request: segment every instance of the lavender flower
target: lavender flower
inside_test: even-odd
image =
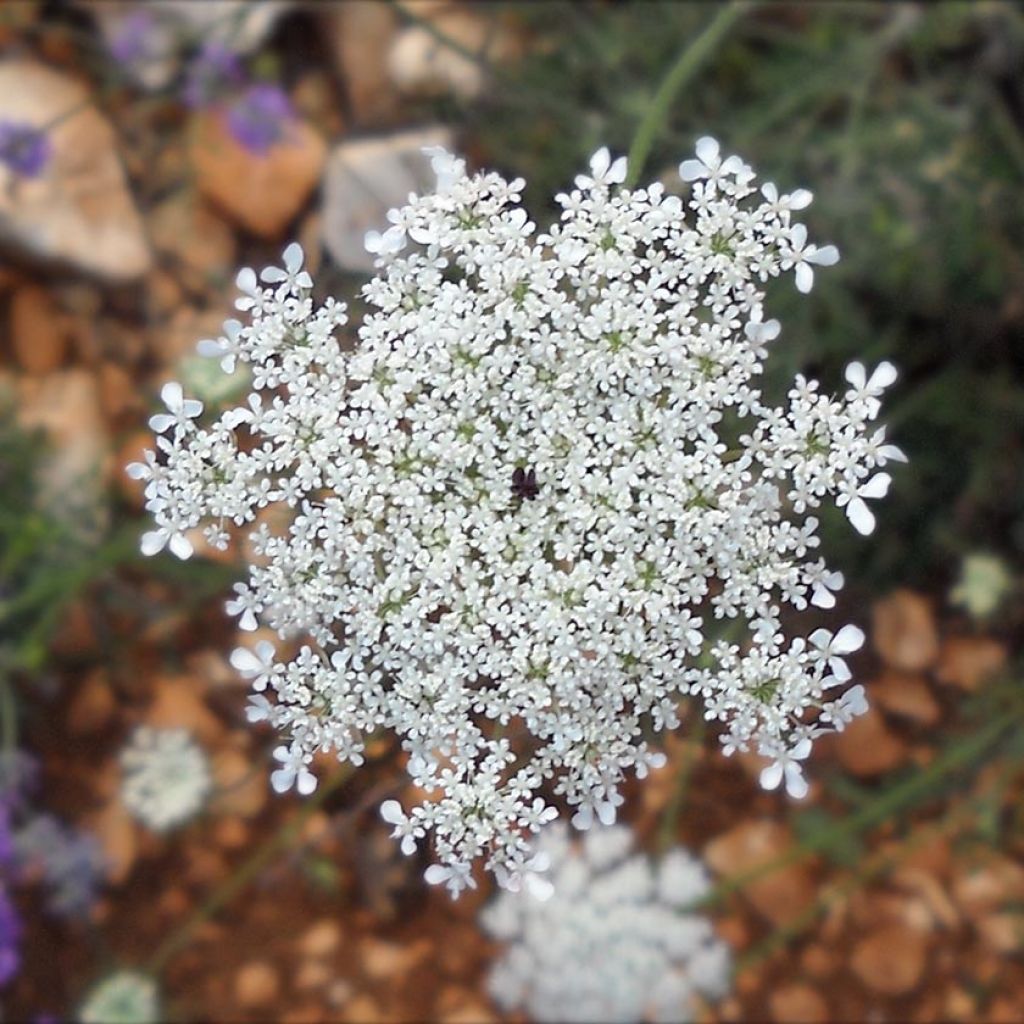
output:
[[[86,910],[93,902],[103,869],[103,859],[99,843],[93,835],[76,830],[49,814],[39,814],[15,835],[15,848],[21,878],[39,879],[48,891],[47,904],[51,912],[59,916],[72,916]]]
[[[210,40],[204,44],[188,66],[182,90],[182,101],[192,109],[202,109],[221,99],[227,92],[240,86],[244,80],[244,72],[237,55],[222,43],[216,40]]]
[[[17,973],[20,963],[20,955],[18,947],[21,931],[21,922],[15,909],[9,898],[5,884],[0,879],[0,987],[6,985]],[[0,802],[0,874],[6,879],[14,865],[14,843],[11,828],[11,817],[10,808],[6,802]]]
[[[164,88],[173,78],[179,67],[181,40],[181,31],[173,12],[165,6],[148,2],[137,6],[118,17],[103,20],[107,44],[112,55],[131,79],[148,90]]]
[[[281,87],[272,83],[260,82],[249,86],[226,108],[226,123],[231,135],[245,148],[258,155],[263,155],[274,145],[283,140],[290,122],[294,119],[294,111],[287,95]]]
[[[5,872],[11,868],[14,862],[15,854],[15,849],[11,825],[11,814],[10,807],[0,799],[0,870]]]
[[[21,921],[9,897],[4,885],[0,882],[0,987],[5,986],[17,973],[20,966],[20,955],[19,944],[22,928]]]
[[[28,794],[35,786],[38,776],[38,765],[32,756],[20,750],[0,751],[0,800],[12,810],[19,809]]]
[[[183,823],[199,813],[211,789],[211,778],[207,757],[186,729],[155,729],[143,726],[138,728],[121,754],[123,772],[122,795],[126,807],[136,819],[155,831],[163,831]]]
[[[52,155],[52,142],[43,130],[26,123],[7,120],[1,120],[0,125],[0,164],[6,165],[14,174],[26,178],[36,178],[43,172]]]
[[[153,46],[154,32],[157,27],[153,12],[142,8],[136,8],[119,21],[109,40],[108,46],[111,54],[118,62],[131,65],[162,54],[153,54]]]
[[[48,890],[48,906],[52,913],[62,916],[70,916],[84,911],[92,902],[103,872],[103,861],[98,841],[91,833],[78,831],[53,815],[32,811],[29,801],[37,782],[38,767],[32,756],[16,750],[0,754],[0,869],[10,879],[19,884],[40,883]]]

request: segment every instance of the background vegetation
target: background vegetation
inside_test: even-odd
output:
[[[645,157],[644,176],[669,178],[698,135],[710,133],[783,188],[814,187],[811,236],[838,245],[843,258],[801,303],[782,285],[770,297],[784,326],[765,387],[778,391],[800,371],[837,384],[848,361],[893,361],[901,373],[882,418],[907,455],[870,542],[855,537],[838,515],[825,536],[831,560],[851,581],[843,611],[872,625],[874,652],[863,659],[862,674],[878,678],[878,699],[924,686],[935,713],[897,711],[879,727],[901,753],[862,771],[848,751],[810,768],[823,783],[801,809],[753,792],[749,772],[684,740],[650,798],[634,794],[640,831],[701,845],[756,821],[777,823],[789,837],[767,861],[723,872],[708,905],[721,917],[739,956],[738,995],[722,1016],[748,1016],[790,984],[828,991],[830,1013],[854,1015],[872,1005],[930,1020],[1024,1012],[1024,991],[1013,979],[1024,949],[1024,882],[1004,866],[1024,854],[1024,713],[1019,656],[1024,558],[1024,11],[1018,3],[545,3],[460,4],[520,42],[514,58],[496,62],[437,15],[437,5],[391,4],[392,30],[420,26],[447,52],[486,72],[486,88],[474,95],[434,89],[397,95],[381,117],[361,113],[323,20],[336,5],[296,5],[275,25],[251,64],[298,98],[304,117],[332,142],[434,121],[452,126],[472,161],[527,178],[527,200],[540,215],[599,145]],[[219,266],[197,282],[179,273],[178,307],[154,315],[155,300],[26,258],[13,248],[0,271],[0,374],[0,665],[6,750],[29,747],[44,764],[41,802],[92,828],[109,795],[108,777],[121,739],[168,673],[193,673],[232,642],[219,608],[233,565],[139,561],[133,551],[144,520],[117,474],[170,359],[158,340],[181,308],[227,313],[232,266]],[[469,912],[434,906],[372,840],[372,802],[392,776],[372,769],[365,784],[339,778],[316,807],[263,806],[246,819],[244,843],[224,846],[206,881],[193,852],[209,841],[201,823],[176,846],[144,840],[91,919],[75,928],[36,921],[27,929],[26,972],[10,991],[14,1013],[66,1012],[101,967],[85,950],[98,940],[116,964],[144,946],[188,1015],[215,1015],[236,1004],[215,983],[262,954],[249,948],[206,962],[195,937],[226,909],[231,942],[287,892],[291,915],[266,927],[299,929],[325,905],[357,936],[405,946],[422,939],[464,954],[445,984],[476,993],[482,968]],[[84,535],[71,516],[39,500],[39,469],[64,440],[26,429],[19,412],[29,371],[19,361],[11,296],[29,281],[69,300],[70,316],[99,324],[101,360],[72,344],[60,364],[97,372],[118,358],[135,398],[107,417],[114,471],[101,475],[105,514]],[[110,69],[88,5],[25,2],[0,9],[0,60],[31,56],[85,80],[94,102],[126,127],[119,141],[144,218],[168,195],[195,188],[193,170],[165,179],[153,169],[186,152],[196,125],[169,88],[149,95]],[[949,863],[921,868],[958,899],[957,879],[996,857],[998,913],[1012,915],[1009,931],[992,944],[968,900],[930,937],[930,983],[864,997],[862,975],[837,982],[816,977],[804,961],[807,949],[829,944],[855,955],[883,896],[923,849],[941,843],[951,848]],[[1007,581],[988,610],[969,615],[950,597],[969,555],[993,555]],[[813,870],[812,895],[795,918],[765,916],[750,884]],[[114,705],[98,730],[74,735],[65,711],[98,671],[109,681]],[[315,230],[314,197],[274,240],[232,223],[238,263],[258,262],[294,234]],[[277,993],[250,1015],[280,1014],[288,1001],[350,1020],[372,1018],[357,989],[338,1005]],[[241,719],[238,695],[212,686],[201,697],[237,739]],[[380,977],[414,1007],[426,981],[407,967]],[[111,354],[124,331],[146,339],[136,355]],[[238,891],[262,884],[253,907],[229,911]],[[262,739],[244,752],[258,775],[266,771]],[[345,284],[357,279],[326,262],[324,277]],[[185,896],[166,897],[182,874],[190,878]],[[375,995],[382,1019],[403,1012]],[[276,965],[293,955],[280,947],[265,954]],[[143,919],[164,898],[172,910]]]

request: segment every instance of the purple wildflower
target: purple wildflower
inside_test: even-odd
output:
[[[118,61],[125,64],[135,64],[153,57],[151,42],[156,24],[152,11],[140,8],[132,11],[119,21],[108,43],[111,55]]]
[[[88,908],[102,879],[104,864],[98,840],[90,833],[77,830],[50,814],[37,812],[30,807],[28,799],[37,782],[38,767],[34,758],[20,750],[0,752],[0,871],[6,879],[18,884],[40,882],[48,889],[48,906],[53,913],[63,916],[74,915]]]
[[[255,154],[262,155],[272,146],[283,139],[289,124],[295,116],[289,97],[280,86],[270,83],[256,83],[246,88],[227,108],[226,119],[228,129],[233,137],[244,147]]]
[[[0,751],[0,802],[4,803],[10,811],[22,809],[27,798],[36,787],[39,770],[36,760],[30,755],[18,749],[7,751]]]
[[[28,178],[35,178],[42,173],[52,154],[52,144],[45,132],[27,123],[2,120],[0,124],[0,164],[6,165],[17,175]]]
[[[205,43],[189,64],[182,89],[182,100],[191,109],[201,109],[209,106],[231,89],[240,86],[244,80],[244,73],[237,55],[219,41],[212,40]]]
[[[5,800],[0,799],[0,872],[8,872],[13,865],[15,857],[15,847],[11,821],[11,807]]]
[[[15,835],[15,848],[22,878],[40,880],[49,891],[47,901],[50,911],[61,916],[71,916],[86,910],[93,901],[104,865],[98,841],[91,834],[75,830],[48,814],[39,814]]]
[[[5,887],[0,882],[0,987],[5,986],[17,973],[20,966],[20,952],[18,946],[22,929],[21,921],[13,905],[10,901]]]

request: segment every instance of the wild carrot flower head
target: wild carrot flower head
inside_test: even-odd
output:
[[[142,726],[137,729],[121,755],[123,775],[122,796],[128,810],[141,822],[154,830],[161,831],[181,824],[193,817],[201,810],[212,785],[207,757],[186,729],[158,729]]]
[[[389,214],[387,230],[367,237],[379,268],[360,296],[368,306],[353,352],[338,344],[347,308],[332,299],[315,305],[298,245],[287,247],[283,267],[239,273],[238,319],[200,349],[230,367],[250,364],[254,390],[245,403],[209,421],[178,389],[164,389],[168,412],[154,418],[158,449],[128,470],[143,481],[155,524],[143,547],[187,556],[201,523],[208,543],[225,547],[231,527],[251,526],[256,558],[228,607],[246,630],[269,624],[287,643],[281,654],[266,640],[232,659],[254,690],[250,715],[285,732],[275,782],[311,790],[316,751],[359,762],[368,733],[393,729],[406,749],[410,774],[432,799],[409,810],[389,801],[383,812],[408,851],[430,834],[437,860],[427,877],[456,891],[473,883],[471,864],[481,855],[503,883],[515,885],[530,857],[529,836],[556,815],[554,799],[572,806],[576,827],[614,820],[624,774],[662,763],[650,737],[677,724],[681,700],[696,697],[720,727],[727,752],[754,748],[773,762],[763,781],[803,792],[802,764],[816,735],[840,727],[862,708],[835,698],[850,676],[843,659],[863,638],[855,627],[787,637],[782,608],[832,607],[843,579],[817,556],[818,506],[834,501],[863,533],[875,524],[868,506],[888,485],[885,463],[903,457],[874,422],[890,373],[851,372],[849,390],[834,398],[800,375],[780,406],[763,397],[758,378],[781,325],[767,315],[763,285],[791,269],[802,289],[834,253],[811,247],[793,215],[810,195],[755,187],[753,170],[703,140],[681,175],[692,184],[688,203],[655,185],[625,189],[625,164],[601,150],[572,190],[556,197],[562,216],[541,232],[519,204],[523,181],[468,172],[462,159],[431,149],[438,188]]]
[[[504,1010],[525,1009],[532,1021],[565,1022],[678,1021],[694,1019],[697,998],[718,999],[727,991],[731,961],[727,945],[716,937],[710,921],[690,909],[711,887],[702,864],[681,848],[674,848],[659,863],[632,852],[633,833],[623,826],[595,827],[579,842],[572,842],[563,822],[547,828],[536,844],[535,858],[543,858],[552,889],[549,899],[540,899],[529,891],[499,893],[480,915],[485,930],[505,945],[487,980],[491,995]]]
[[[110,974],[91,990],[79,1011],[78,1018],[84,1024],[154,1024],[161,1019],[158,990],[152,978],[139,972],[123,970]]]

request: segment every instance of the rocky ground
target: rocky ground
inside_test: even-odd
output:
[[[139,489],[122,471],[151,440],[145,421],[162,381],[183,378],[210,403],[227,397],[193,354],[196,341],[220,330],[240,263],[262,264],[297,237],[331,289],[368,270],[361,236],[424,179],[422,144],[454,140],[434,112],[438,97],[468,102],[491,86],[479,63],[437,42],[436,30],[494,61],[512,62],[530,44],[511,18],[483,16],[466,4],[416,3],[411,21],[390,4],[353,2],[263,13],[244,28],[247,51],[275,53],[296,111],[286,143],[254,155],[211,114],[191,112],[169,92],[175,71],[149,65],[111,82],[85,60],[109,28],[107,6],[81,4],[56,17],[42,3],[17,3],[0,12],[0,116],[53,124],[53,173],[34,181],[0,179],[0,388],[21,427],[41,430],[49,442],[39,499],[87,549],[101,550],[101,538],[128,537],[125,548],[59,615],[44,671],[19,676],[27,745],[42,756],[46,803],[97,833],[108,860],[107,886],[86,924],[55,924],[25,898],[25,968],[4,995],[8,1019],[65,1013],[100,972],[114,965],[160,963],[170,1011],[184,1019],[474,1022],[498,1019],[482,981],[494,950],[474,921],[486,890],[454,902],[421,884],[422,865],[400,856],[375,812],[380,800],[404,786],[400,765],[386,746],[313,813],[269,791],[265,766],[273,738],[244,724],[244,686],[224,657],[237,643],[222,608],[235,557],[201,560],[195,574],[140,565],[127,554],[143,524]],[[872,650],[858,661],[874,710],[816,756],[811,796],[798,812],[756,786],[757,759],[725,760],[711,738],[688,734],[671,744],[669,765],[632,790],[627,816],[654,848],[676,838],[700,853],[719,880],[767,870],[734,893],[719,891],[712,913],[740,963],[734,993],[706,1016],[719,1020],[1024,1020],[1024,880],[1020,782],[1001,762],[951,761],[938,796],[893,800],[896,813],[870,819],[871,800],[949,758],[949,741],[983,729],[963,710],[1007,675],[1007,631],[980,629],[940,595],[898,590],[848,607],[851,621],[870,619]],[[190,728],[212,761],[218,793],[203,819],[162,839],[133,822],[119,798],[117,752],[138,723]],[[247,859],[303,813],[294,837],[218,907],[202,909]],[[180,945],[163,946],[198,913],[200,919]]]
[[[769,870],[714,906],[712,914],[740,964],[733,993],[709,1014],[709,1019],[800,1021],[859,1020],[1021,1020],[1024,996],[1019,969],[1024,931],[1021,843],[998,850],[984,841],[979,816],[1019,817],[1020,789],[1006,788],[999,763],[963,775],[955,792],[859,833],[853,855],[804,853],[810,833],[778,798],[755,785],[760,763],[726,760],[707,740],[679,739],[669,745],[670,764],[630,792],[629,817],[652,849],[672,839],[700,852],[718,880]],[[109,861],[109,884],[87,927],[72,928],[36,918],[26,947],[48,955],[32,957],[9,993],[14,1014],[73,1004],[102,963],[145,963],[258,848],[303,811],[299,801],[270,796],[265,775],[267,737],[240,725],[243,692],[221,653],[234,642],[215,598],[185,616],[172,595],[141,579],[125,614],[107,622],[120,647],[114,664],[100,660],[88,601],[74,605],[57,635],[58,650],[72,651],[75,664],[60,665],[61,708],[32,732],[45,761],[48,799],[97,831]],[[454,902],[420,883],[421,864],[401,857],[374,811],[380,800],[405,785],[389,750],[381,749],[375,765],[346,783],[224,908],[193,929],[185,945],[168,957],[163,977],[172,1009],[186,1019],[394,1021],[485,1021],[499,1018],[485,995],[484,974],[496,950],[474,922],[487,890]],[[805,817],[836,807],[828,788],[832,769],[871,792],[907,769],[925,769],[942,756],[942,726],[956,721],[959,702],[998,676],[1006,651],[998,641],[949,621],[940,631],[927,598],[898,590],[875,605],[870,683],[876,710],[818,756]],[[189,727],[212,757],[221,792],[203,819],[164,840],[132,822],[118,797],[115,755],[131,723]],[[181,661],[171,670],[165,665],[170,651]]]

